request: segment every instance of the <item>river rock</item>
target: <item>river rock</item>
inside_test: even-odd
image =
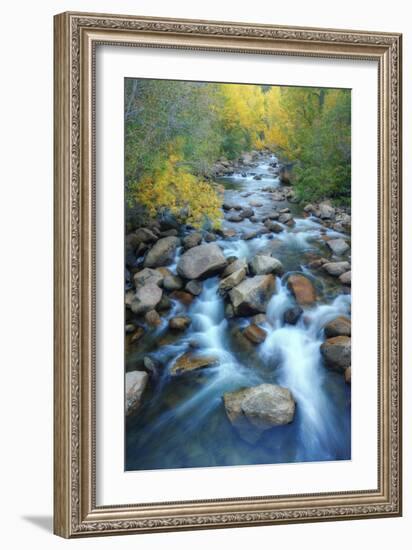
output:
[[[263,205],[264,204],[260,202],[255,200],[253,200],[249,202],[250,206],[253,207],[262,207]]]
[[[140,243],[141,242],[138,238],[135,233],[130,233],[125,236],[125,243],[126,249],[130,252],[134,253],[135,250]]]
[[[349,246],[345,240],[341,238],[337,238],[339,239],[333,239],[329,240],[326,242],[327,246],[331,249],[334,254],[341,255],[348,251],[350,247]]]
[[[170,310],[172,306],[172,302],[167,294],[163,293],[162,297],[156,308],[157,310],[162,312]]]
[[[141,339],[145,333],[145,331],[143,327],[139,326],[137,326],[132,334],[130,338],[130,343],[132,343],[133,344]]]
[[[134,332],[135,328],[135,326],[133,324],[129,323],[125,325],[125,332],[126,334],[130,334]]]
[[[166,237],[173,236],[177,237],[178,235],[178,230],[174,228],[173,228],[162,231],[160,234],[160,237]]]
[[[237,212],[229,212],[225,217],[226,220],[230,222],[235,222],[237,223],[243,221],[244,218]]]
[[[286,167],[282,166],[280,169],[279,175],[279,179],[282,184],[285,185],[291,185],[290,177],[290,173],[288,169]]]
[[[162,291],[157,284],[151,283],[150,283],[138,288],[131,304],[131,310],[136,314],[143,314],[155,308],[160,301],[162,297]]]
[[[139,242],[145,243],[149,243],[157,241],[158,239],[157,235],[151,230],[147,228],[140,228],[135,231],[135,235]]]
[[[141,404],[141,400],[149,378],[147,372],[141,371],[131,371],[126,373],[125,387],[126,399],[126,415],[129,415],[134,412],[137,411]]]
[[[254,215],[254,210],[251,208],[245,207],[247,208],[243,208],[240,212],[240,216],[243,218],[241,219],[250,218]]]
[[[242,268],[232,273],[227,277],[221,280],[219,284],[218,290],[221,295],[223,295],[234,287],[238,285],[245,279],[246,275],[246,268]]]
[[[299,274],[294,274],[288,277],[287,285],[290,290],[294,296],[297,302],[301,306],[306,306],[311,305],[315,302],[317,298],[315,289],[311,281],[306,276]]]
[[[277,212],[275,211],[264,218],[263,221],[265,222],[269,220],[275,221],[273,220],[278,220],[280,215],[279,212]]]
[[[265,313],[267,305],[276,288],[276,281],[272,274],[267,275],[259,275],[251,278],[247,278],[229,292],[230,299],[236,315],[251,315],[257,313]]]
[[[224,314],[227,319],[231,319],[235,316],[234,311],[234,309],[231,303],[227,303],[225,306]]]
[[[238,390],[233,392],[228,392],[223,395],[223,399],[226,413],[230,421],[239,434],[242,439],[252,444],[257,442],[263,432],[276,426],[287,424],[293,421],[295,410],[295,401],[290,391],[286,388],[273,384],[262,384],[257,386]]]
[[[196,296],[200,295],[203,289],[203,285],[200,281],[192,280],[186,284],[185,289],[188,292],[194,296]]]
[[[344,374],[345,381],[347,384],[351,384],[351,367],[349,367],[345,369]]]
[[[267,322],[267,318],[265,314],[262,313],[254,315],[251,319],[251,322],[256,325],[258,325],[263,324]]]
[[[182,290],[175,290],[177,291],[173,291],[170,295],[171,298],[180,302],[185,306],[189,306],[192,302],[195,296],[188,292],[186,292]]]
[[[246,338],[250,341],[255,344],[259,344],[263,342],[266,338],[267,336],[267,332],[263,329],[255,324],[250,325],[244,329],[243,333]]]
[[[185,330],[190,326],[191,322],[191,321],[190,317],[186,316],[176,316],[178,317],[174,317],[169,320],[169,325],[170,329],[175,330],[181,331]]]
[[[255,238],[263,234],[268,232],[268,229],[264,227],[260,227],[262,228],[253,229],[244,233],[243,232],[242,239],[245,240],[250,240]]]
[[[157,270],[149,268],[145,268],[142,270],[137,272],[134,276],[134,282],[136,289],[144,286],[147,284],[156,284],[160,287],[162,285],[164,278],[163,274]]]
[[[342,284],[349,286],[351,286],[351,271],[348,271],[339,276],[339,279]]]
[[[262,255],[257,255],[250,261],[250,269],[252,274],[257,275],[262,275],[270,273],[273,273],[277,275],[282,275],[284,272],[283,264],[278,260],[272,256]]]
[[[280,224],[274,221],[268,220],[267,219],[264,223],[265,227],[270,231],[274,233],[279,233],[283,231],[285,229]]]
[[[161,324],[161,319],[159,315],[155,309],[148,311],[145,315],[145,320],[148,325],[153,326],[157,326]]]
[[[156,267],[168,265],[173,262],[177,247],[180,245],[180,239],[174,236],[170,236],[159,239],[149,251],[146,256],[144,263],[144,267]]]
[[[225,278],[233,273],[239,270],[244,268],[247,273],[248,267],[248,266],[247,262],[245,258],[236,258],[235,260],[229,263],[223,272],[221,276],[223,278]]]
[[[328,339],[319,347],[327,367],[343,372],[347,368],[351,365],[351,338],[347,336],[336,336]]]
[[[162,364],[150,356],[146,355],[143,359],[143,363],[145,371],[147,371],[149,375],[150,378],[155,382],[157,382],[159,378],[160,372],[162,368]]]
[[[211,356],[198,356],[191,352],[188,352],[178,358],[175,362],[170,371],[170,375],[174,376],[182,374],[189,372],[195,371],[209,367],[218,365],[219,361],[217,357]]]
[[[186,250],[194,247],[200,244],[202,239],[202,234],[199,232],[195,232],[188,235],[183,238],[183,245]]]
[[[187,279],[196,279],[209,277],[223,270],[227,264],[226,260],[221,250],[217,244],[212,243],[196,246],[186,251],[180,258],[177,265],[177,271],[179,275]]]
[[[132,290],[130,290],[125,293],[125,303],[126,307],[130,308],[135,296],[135,292]]]
[[[345,261],[341,261],[343,262],[330,262],[323,264],[323,268],[329,275],[333,276],[338,277],[349,270],[350,270],[350,266],[349,262]]]
[[[217,239],[216,235],[210,232],[206,232],[204,235],[204,239],[206,243],[215,242]]]
[[[178,290],[182,288],[183,286],[183,282],[181,278],[177,276],[172,274],[169,274],[164,278],[163,283],[163,288],[170,291],[174,290]]]
[[[324,330],[326,338],[331,338],[337,336],[351,336],[351,320],[344,316],[340,316],[335,319],[329,322],[324,326]]]
[[[241,164],[248,165],[252,163],[252,154],[247,152],[241,154],[239,161]]]
[[[220,233],[223,238],[228,239],[233,238],[237,234],[235,230],[230,228],[228,228],[220,230]]]
[[[235,209],[233,210],[240,210],[242,209],[242,205],[236,203],[224,201],[222,205],[223,210],[228,211]]]
[[[335,215],[335,209],[331,205],[326,202],[319,204],[319,217],[322,219],[326,220],[330,220],[334,219]]]
[[[317,269],[321,268],[324,264],[329,263],[330,263],[328,259],[324,258],[318,258],[312,261],[307,264],[307,267],[311,269]]]
[[[292,214],[288,213],[283,213],[279,215],[278,221],[281,223],[286,224],[294,220]]]
[[[283,319],[285,324],[295,325],[298,321],[303,312],[303,309],[299,306],[295,306],[288,309],[284,312]]]

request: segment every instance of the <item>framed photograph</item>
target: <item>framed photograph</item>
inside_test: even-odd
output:
[[[62,537],[153,532],[393,516],[401,515],[401,40],[400,34],[65,12],[55,17],[55,460],[54,531]]]

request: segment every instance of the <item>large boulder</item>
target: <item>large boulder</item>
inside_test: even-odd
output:
[[[146,285],[147,284],[156,284],[160,287],[162,285],[164,278],[163,274],[157,270],[149,268],[145,268],[142,270],[137,272],[134,276],[134,284],[137,289]]]
[[[326,366],[332,369],[344,372],[345,369],[351,366],[351,338],[347,336],[336,336],[328,339],[321,345],[320,350],[325,362]]]
[[[351,321],[348,317],[340,316],[327,323],[324,327],[325,337],[330,338],[337,336],[351,336]]]
[[[177,247],[180,245],[180,239],[174,236],[168,236],[170,237],[165,237],[158,240],[149,251],[146,256],[144,263],[144,267],[156,267],[168,265],[173,262]]]
[[[252,315],[256,313],[261,313],[265,312],[269,301],[276,289],[276,282],[275,277],[271,274],[266,275],[261,275],[245,279],[228,293],[236,315]]]
[[[310,279],[303,275],[299,274],[293,274],[288,278],[287,285],[290,290],[294,296],[297,302],[301,306],[306,306],[311,305],[315,302],[317,298],[315,289]]]
[[[155,308],[160,301],[162,297],[162,291],[158,285],[153,283],[150,283],[138,288],[130,306],[131,310],[136,314],[143,314]]]
[[[252,444],[257,442],[263,432],[276,426],[287,424],[293,421],[295,410],[295,401],[290,391],[286,388],[272,384],[262,384],[257,386],[238,390],[233,392],[228,392],[223,395],[223,399],[226,413],[230,421],[239,434],[242,439]]]
[[[250,263],[250,267],[251,271],[254,275],[262,275],[270,273],[273,273],[277,275],[283,275],[284,269],[282,263],[274,257],[265,255],[257,255],[253,257]]]
[[[170,375],[175,376],[189,372],[196,371],[209,367],[218,365],[218,358],[211,356],[196,356],[193,352],[188,352],[179,357],[175,362],[170,371]]]
[[[226,260],[219,246],[213,243],[196,246],[188,250],[181,256],[177,265],[177,272],[183,277],[187,279],[199,279],[209,277],[223,270],[227,264]]]
[[[126,399],[126,415],[129,415],[134,412],[137,411],[141,404],[142,396],[147,384],[149,377],[147,372],[141,371],[131,371],[126,373],[125,387]]]
[[[348,251],[350,247],[349,246],[345,240],[341,238],[337,238],[339,239],[333,239],[329,240],[326,242],[327,246],[331,249],[334,254],[341,255]]]
[[[350,270],[350,266],[349,262],[345,261],[341,261],[343,262],[330,262],[323,264],[322,268],[330,275],[336,277],[338,277],[349,270]]]
[[[243,267],[222,280],[219,284],[218,290],[221,295],[223,295],[234,287],[238,285],[245,279],[246,275],[246,271]]]

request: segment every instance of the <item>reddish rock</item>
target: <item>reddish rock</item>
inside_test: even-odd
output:
[[[188,307],[192,302],[195,297],[191,294],[187,292],[179,290],[175,290],[177,291],[173,291],[170,295],[171,298],[179,301]]]
[[[315,302],[317,298],[315,289],[312,283],[308,278],[303,275],[297,274],[292,274],[288,279],[287,283],[288,287],[294,296],[298,304],[302,306],[306,306],[311,305]]]
[[[326,340],[321,346],[320,350],[325,361],[327,367],[343,372],[346,369],[351,366],[351,338],[347,336],[337,336]]]
[[[244,336],[250,341],[255,344],[259,344],[261,343],[266,339],[267,335],[266,331],[254,324],[250,324],[243,332]]]
[[[340,316],[326,324],[324,327],[325,334],[327,338],[331,338],[337,336],[351,336],[351,320],[344,316]]]

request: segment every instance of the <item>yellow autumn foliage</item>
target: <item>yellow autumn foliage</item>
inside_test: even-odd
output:
[[[165,209],[169,210],[180,221],[200,228],[208,220],[213,227],[218,227],[220,223],[222,198],[217,190],[205,180],[200,179],[190,172],[184,164],[182,155],[176,151],[179,147],[178,142],[168,147],[170,152],[166,161],[159,167],[154,169],[150,175],[145,176],[133,185],[133,198],[141,205],[145,207],[152,218]]]
[[[236,126],[247,129],[251,137],[251,146],[257,148],[261,148],[263,144],[262,136],[265,129],[264,119],[265,115],[265,103],[264,94],[260,86],[241,84],[221,84],[221,90],[224,100],[224,106],[221,115],[227,129],[231,129]]]

